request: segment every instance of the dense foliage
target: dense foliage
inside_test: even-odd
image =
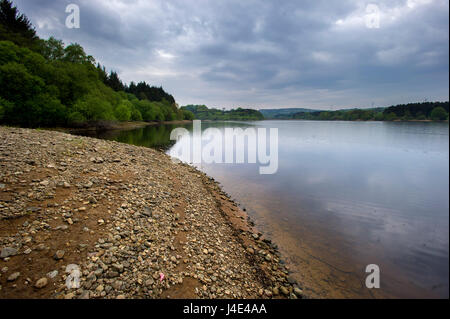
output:
[[[226,110],[210,109],[203,105],[189,105],[181,107],[182,110],[192,112],[195,118],[202,120],[263,120],[264,116],[259,111],[251,109],[245,109],[239,108],[227,111]]]
[[[318,112],[318,110],[309,109],[301,108],[282,108],[280,109],[261,109],[259,110],[263,115],[266,120],[273,119],[292,119],[294,114],[302,112],[306,113],[313,112]]]
[[[106,73],[105,68],[95,64],[95,59],[87,54],[79,44],[72,44],[65,46],[63,42],[52,37],[47,40],[39,39],[28,19],[17,11],[8,0],[0,0],[0,123],[32,127],[41,126],[71,126],[91,124],[97,125],[105,121],[165,121],[191,119],[193,115],[178,108],[173,97],[160,87],[153,87],[144,82],[125,86],[115,72]]]
[[[358,109],[331,111],[300,112],[293,115],[292,119],[317,120],[335,120],[354,121],[358,120],[363,121],[395,121],[399,120],[403,121],[416,120],[430,120],[437,121],[448,120],[449,102],[426,102],[422,103],[414,103],[398,105],[385,108],[363,109]]]

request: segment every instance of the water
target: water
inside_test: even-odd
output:
[[[259,164],[202,164],[199,168],[220,182],[224,189],[245,208],[261,230],[278,245],[292,271],[292,275],[302,284],[304,291],[312,297],[331,298],[449,298],[449,129],[447,123],[346,122],[290,121],[260,121],[262,122],[202,122],[202,129],[231,127],[279,128],[279,169],[275,175],[259,175]],[[110,132],[100,137],[150,147],[170,146],[170,132],[175,126],[158,126],[130,131]],[[374,263],[380,267],[381,289],[367,289],[365,285],[365,267]],[[184,125],[187,129],[192,130],[192,125]]]

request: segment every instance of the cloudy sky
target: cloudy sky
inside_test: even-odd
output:
[[[55,36],[66,43],[77,42],[109,70],[114,68],[125,82],[144,80],[153,85],[161,85],[174,96],[180,105],[195,104],[229,108],[239,106],[257,108],[302,107],[334,109],[348,107],[386,106],[399,103],[449,99],[449,0],[335,0],[285,0],[281,1],[231,0],[69,0],[13,0],[20,10],[29,17],[41,37]],[[66,7],[70,2],[79,5],[81,20],[79,29],[65,28]]]

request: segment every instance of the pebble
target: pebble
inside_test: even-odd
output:
[[[10,247],[3,247],[0,253],[0,258],[6,258],[8,257],[17,255],[18,251],[17,249]]]
[[[42,278],[36,281],[35,285],[34,286],[39,289],[44,288],[48,283],[48,279],[44,277],[45,278]]]
[[[54,255],[54,259],[57,260],[63,259],[64,255],[65,255],[65,251],[63,250],[58,250]]]
[[[299,288],[298,287],[294,287],[294,290],[293,291],[296,296],[301,297],[303,295],[303,291]]]
[[[20,276],[20,272],[16,272],[12,274],[7,278],[7,281],[14,281]]]
[[[289,295],[289,291],[286,287],[282,286],[281,288],[280,286],[280,290],[282,294],[287,296]]]

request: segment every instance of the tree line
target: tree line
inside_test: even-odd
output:
[[[162,87],[154,87],[144,82],[125,84],[121,81],[117,73],[112,71],[108,74],[100,64],[95,65],[95,59],[86,53],[80,45],[75,43],[68,45],[52,37],[47,40],[40,39],[28,18],[17,10],[10,0],[0,0],[0,123],[30,127],[45,126],[66,126],[97,125],[106,121],[166,121],[192,119],[193,114],[178,107],[173,96],[164,91]]]
[[[252,109],[246,109],[240,108],[229,110],[221,110],[213,108],[209,109],[206,105],[188,105],[181,107],[181,109],[192,113],[196,119],[205,120],[247,120],[251,121],[256,120],[264,120],[264,117],[262,113],[256,110]]]
[[[383,108],[361,109],[357,109],[330,111],[304,112],[298,112],[292,116],[293,119],[312,120],[332,120],[355,121],[412,121],[416,120],[421,121],[429,120],[434,121],[443,121],[448,120],[449,106],[449,101],[445,102],[429,102],[404,104]]]

